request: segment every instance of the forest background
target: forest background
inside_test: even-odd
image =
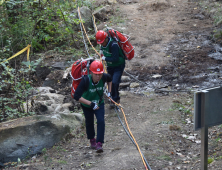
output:
[[[29,108],[24,108],[23,103],[28,102],[28,95],[35,85],[34,76],[36,66],[41,62],[42,58],[36,54],[47,51],[51,51],[65,55],[72,55],[70,62],[71,63],[81,56],[83,59],[86,55],[84,52],[84,45],[82,41],[82,35],[79,29],[79,21],[78,16],[75,15],[74,11],[76,11],[78,7],[86,6],[92,10],[94,1],[86,0],[81,1],[71,0],[40,0],[36,1],[30,0],[23,1],[15,0],[11,0],[7,1],[3,0],[0,3],[0,68],[0,122],[12,119],[35,114],[34,112],[29,111]],[[26,52],[10,60],[4,61],[23,49],[29,44],[31,45],[30,52],[30,60],[27,61],[26,56]],[[89,33],[91,33],[90,39],[94,39],[93,34],[93,30],[88,29]]]

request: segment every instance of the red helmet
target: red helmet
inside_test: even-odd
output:
[[[100,61],[96,60],[92,62],[89,69],[91,69],[89,70],[95,74],[102,74],[104,72],[103,65]]]
[[[102,30],[99,30],[96,34],[97,45],[98,44],[102,44],[106,38],[107,37],[107,33]]]

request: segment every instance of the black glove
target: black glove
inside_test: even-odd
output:
[[[94,110],[96,110],[98,107],[97,103],[91,102],[90,107]]]

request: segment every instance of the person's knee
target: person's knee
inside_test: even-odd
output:
[[[119,76],[113,77],[112,83],[115,84],[119,84],[121,80],[121,75]]]
[[[97,122],[98,125],[105,125],[105,120],[103,119],[98,119]]]
[[[94,123],[86,123],[86,127],[89,128],[93,127],[94,125]]]
[[[116,89],[120,86],[119,85],[118,83],[112,83],[112,88]]]

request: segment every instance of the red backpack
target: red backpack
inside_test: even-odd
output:
[[[115,39],[122,50],[127,60],[131,60],[134,56],[134,48],[129,41],[130,37],[127,35],[120,33],[120,32],[113,29],[107,29],[107,34],[114,39]]]
[[[70,75],[72,79],[71,90],[71,97],[74,98],[74,95],[75,91],[80,83],[83,76],[88,74],[89,72],[89,68],[90,64],[94,61],[92,58],[87,58],[89,59],[83,59],[75,61],[73,65],[72,64],[72,68],[70,74]]]

